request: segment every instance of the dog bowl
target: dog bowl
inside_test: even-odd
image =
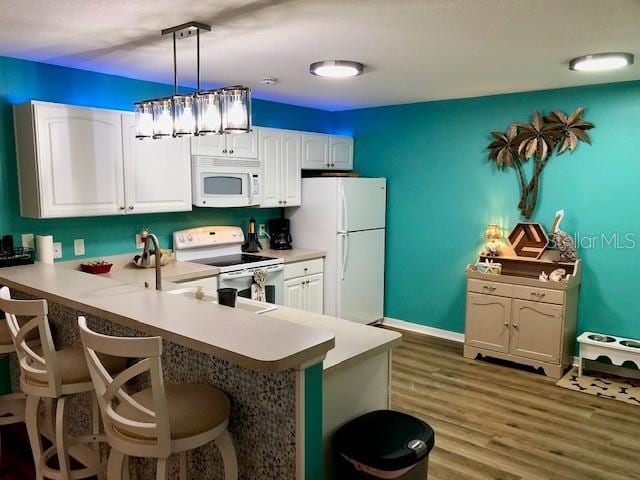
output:
[[[608,343],[615,342],[615,338],[605,335],[593,334],[588,336],[589,339],[598,342]]]
[[[623,340],[619,342],[621,345],[632,348],[639,348],[640,350],[640,342],[632,340]]]

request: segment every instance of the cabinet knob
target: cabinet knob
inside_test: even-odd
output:
[[[230,151],[229,149],[229,154],[233,154],[234,152],[234,151],[232,148]]]
[[[307,279],[306,284],[309,284],[311,282],[308,280]]]
[[[125,206],[121,206],[120,205],[119,210],[125,210]]]
[[[517,324],[513,324],[513,328],[516,329],[520,328],[519,327],[519,325]]]
[[[504,324],[505,327],[508,327],[509,325],[509,323],[505,321]]]
[[[131,205],[127,208],[129,208],[129,210],[134,210],[134,206]]]
[[[223,149],[222,152],[223,153],[227,154],[225,153],[227,153],[227,149]]]
[[[495,286],[490,286],[487,285],[483,286],[483,289],[490,292],[492,292],[497,289],[496,288]]]
[[[281,204],[284,202],[281,200],[279,200],[278,203]]]
[[[285,200],[284,199],[283,204],[286,204],[288,202]]]

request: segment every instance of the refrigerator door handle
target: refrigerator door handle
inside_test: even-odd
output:
[[[341,274],[341,280],[344,280],[345,276],[348,259],[349,247],[349,236],[348,232],[340,234],[343,240],[342,250]]]
[[[342,224],[342,231],[344,232],[348,231],[348,225],[349,227],[348,218],[348,213],[346,197],[344,184],[341,184],[341,190]]]

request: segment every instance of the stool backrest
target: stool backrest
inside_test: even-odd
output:
[[[46,300],[16,300],[11,298],[9,289],[5,286],[0,289],[0,310],[4,311],[10,334],[12,338],[19,362],[23,382],[39,390],[42,394],[56,397],[60,395],[62,387],[58,366],[58,361],[51,334],[48,318],[48,306]],[[36,343],[26,339],[32,330],[37,330],[42,351],[42,355],[38,353],[30,346]],[[30,319],[25,323],[19,322],[17,317],[26,317]]]
[[[80,316],[78,320],[84,351],[101,412],[106,435],[120,441],[123,435],[130,440],[143,442],[147,445],[155,443],[159,456],[167,456],[170,452],[170,429],[161,361],[162,349],[162,337],[116,337],[100,334],[89,329],[85,317]],[[148,408],[142,405],[129,395],[123,388],[127,382],[148,371],[150,376],[153,402],[153,408]],[[139,361],[113,377],[108,372],[97,354],[105,354]],[[124,415],[121,410],[116,412],[117,407],[124,403],[131,415]]]

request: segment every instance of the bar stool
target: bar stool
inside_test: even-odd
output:
[[[69,450],[79,445],[102,441],[99,432],[100,423],[96,405],[94,409],[93,434],[70,439],[66,430],[68,419],[68,408],[70,397],[75,394],[94,391],[82,347],[56,350],[52,339],[48,318],[48,308],[46,300],[12,300],[8,287],[1,287],[0,292],[0,310],[4,311],[7,325],[15,347],[21,370],[20,384],[23,392],[27,395],[25,413],[25,419],[35,465],[37,479],[49,478],[53,479],[74,480],[103,474],[105,465],[100,463],[97,447],[93,453],[88,449],[78,450],[86,454],[82,459],[85,467],[71,470]],[[55,402],[55,418],[51,419],[53,434],[53,445],[43,452],[38,419],[39,404],[43,398],[48,404],[51,411]],[[108,371],[115,372],[123,370],[126,364],[123,358],[106,356],[101,359]],[[30,347],[26,341],[31,331],[37,331],[41,346],[41,352]],[[58,457],[59,469],[49,466],[48,461],[54,456]],[[18,317],[28,317],[28,321],[22,325],[18,321]]]
[[[187,480],[187,452],[213,441],[220,453],[223,461],[225,480],[237,480],[238,474],[237,459],[232,439],[227,428],[230,414],[230,401],[222,391],[207,385],[191,384],[164,384],[161,361],[162,349],[162,337],[143,337],[127,338],[107,336],[91,331],[88,327],[84,317],[79,317],[78,323],[89,369],[97,395],[106,436],[111,448],[108,464],[108,480],[121,480],[126,456],[155,458],[157,462],[156,480],[165,480],[167,476],[168,456],[173,453],[179,453],[179,471],[181,480]],[[98,355],[105,352],[122,357],[140,360],[113,378]],[[130,395],[122,387],[132,379],[149,371],[151,387]]]
[[[24,416],[26,399],[26,395],[22,392],[16,392],[7,394],[0,395],[0,426],[8,425],[24,421]],[[16,351],[9,331],[7,322],[0,318],[0,359],[5,358]],[[37,332],[32,332],[27,336],[26,340],[32,348],[39,344]],[[1,436],[0,438],[0,459],[1,457]]]

